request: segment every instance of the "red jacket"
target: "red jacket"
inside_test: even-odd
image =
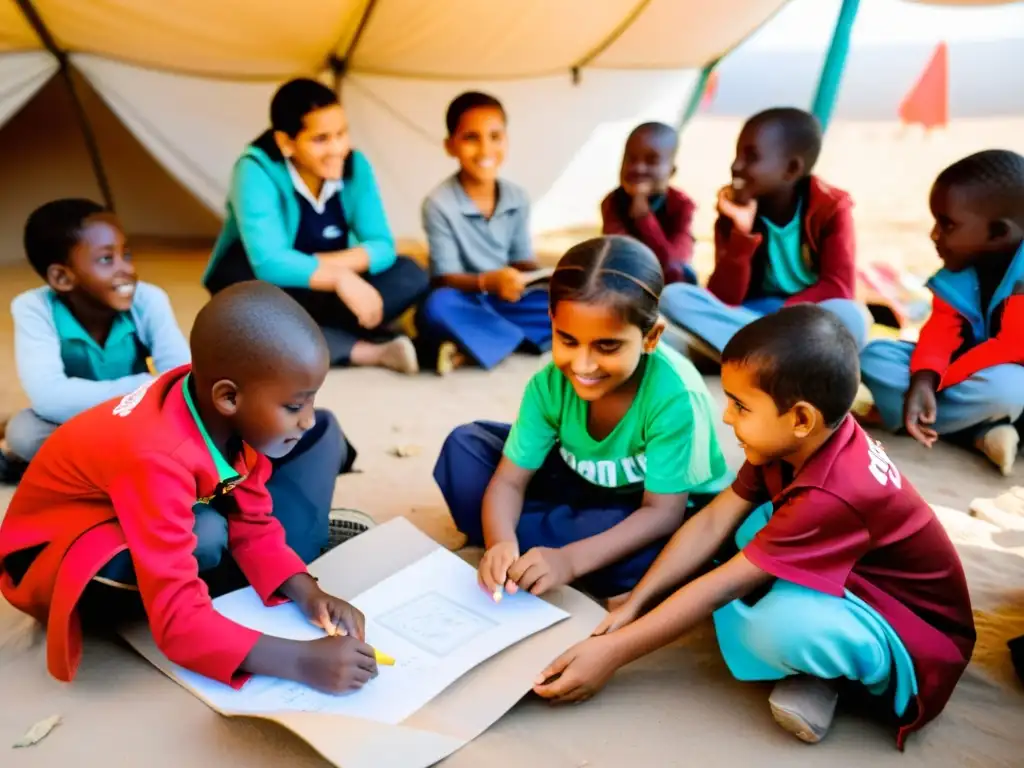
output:
[[[156,644],[172,662],[216,680],[239,686],[244,680],[238,669],[261,635],[226,618],[214,610],[206,585],[199,577],[195,549],[193,504],[230,492],[235,504],[227,516],[231,555],[267,605],[283,600],[274,593],[290,576],[307,571],[301,559],[286,545],[283,528],[271,514],[271,499],[264,485],[270,473],[270,462],[247,446],[232,467],[240,477],[221,477],[184,398],[182,384],[190,365],[172,370],[133,393],[89,409],[62,426],[49,438],[31,463],[15,493],[0,528],[0,591],[13,606],[47,624],[48,666],[52,675],[67,682],[73,678],[81,651],[81,636],[75,608],[83,589],[112,557],[127,546],[131,552],[139,588]],[[10,573],[15,554],[39,548],[25,569]]]
[[[815,176],[810,176],[805,190],[802,236],[802,250],[811,267],[819,276],[818,282],[787,299],[785,304],[814,303],[836,298],[853,299],[855,292],[855,236],[852,212],[853,202],[848,193],[829,185]],[[756,231],[746,234],[733,228],[731,219],[720,215],[715,224],[715,269],[708,282],[707,289],[726,304],[737,306],[750,299],[759,297],[768,261],[767,251],[762,247],[764,236]]]
[[[678,189],[671,187],[667,188],[663,203],[657,209],[638,219],[633,219],[628,215],[630,200],[620,186],[608,195],[601,203],[602,223],[602,235],[629,235],[641,241],[655,253],[662,267],[666,284],[684,281],[684,267],[691,262],[693,250],[692,221],[696,206],[691,199]]]
[[[1024,245],[1012,262],[1007,274],[993,296],[991,316],[987,323],[982,316],[982,308],[977,305],[969,271],[955,274],[942,270],[928,282],[934,294],[932,314],[921,330],[918,342],[910,362],[910,372],[933,371],[940,375],[940,390],[960,383],[984,369],[1003,364],[1024,364]]]

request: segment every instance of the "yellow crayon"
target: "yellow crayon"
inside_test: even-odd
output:
[[[383,665],[390,666],[396,663],[394,658],[376,649],[375,650],[375,655],[376,661],[378,665]]]

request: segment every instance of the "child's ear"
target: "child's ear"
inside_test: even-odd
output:
[[[47,270],[46,277],[47,283],[55,292],[62,293],[67,293],[73,290],[77,283],[73,274],[65,264],[50,264]]]
[[[238,408],[238,389],[234,382],[228,379],[221,379],[214,383],[211,391],[213,404],[219,414],[225,417],[229,417],[234,416]]]
[[[793,420],[793,424],[794,436],[800,439],[805,438],[811,434],[821,421],[821,416],[815,407],[805,401],[799,401],[792,407],[791,412]]]
[[[786,177],[786,181],[794,181],[802,178],[805,174],[805,163],[802,157],[791,157],[787,164]]]
[[[274,131],[274,139],[283,157],[290,158],[294,153],[294,141],[285,131]]]
[[[665,319],[659,316],[655,324],[645,337],[643,341],[643,349],[644,353],[649,354],[653,353],[661,337],[667,326]]]
[[[1019,243],[1024,237],[1024,230],[1012,219],[1005,218],[993,221],[989,223],[988,232],[989,239],[992,245],[996,246],[1009,245]]]
[[[449,136],[444,140],[443,145],[447,154],[451,157],[456,157],[454,146],[454,138],[451,136]]]

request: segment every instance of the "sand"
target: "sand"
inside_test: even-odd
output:
[[[444,763],[452,767],[523,765],[562,767],[639,765],[664,766],[1006,766],[1024,766],[1024,689],[1013,675],[1004,642],[1024,632],[1024,532],[1004,532],[966,514],[973,498],[998,496],[1012,482],[1024,486],[1024,468],[1008,482],[978,457],[943,444],[928,452],[905,438],[885,437],[887,449],[902,471],[941,511],[964,561],[977,613],[979,640],[974,659],[945,713],[898,753],[890,732],[854,714],[841,712],[827,740],[812,748],[797,742],[772,723],[767,704],[768,686],[735,683],[722,665],[709,624],[682,641],[622,670],[600,696],[581,706],[554,710],[529,697],[485,734]],[[310,749],[284,731],[254,721],[221,719],[123,646],[90,641],[78,679],[68,686],[47,677],[42,634],[33,622],[0,603],[0,766],[57,768],[69,765],[227,766],[324,765]],[[377,370],[332,371],[317,404],[334,410],[360,454],[356,473],[338,480],[335,505],[362,508],[380,521],[402,514],[447,547],[461,545],[430,472],[446,432],[467,419],[512,419],[526,381],[544,360],[518,356],[491,374],[466,370],[445,379],[425,375],[411,380]],[[926,273],[936,266],[929,245],[925,178],[959,155],[987,145],[1021,146],[1024,121],[1000,121],[931,137],[929,146],[887,124],[837,127],[822,163],[857,197],[861,252]],[[205,260],[200,253],[149,253],[139,256],[140,274],[169,291],[181,324],[187,329],[205,297],[197,282]],[[697,122],[684,139],[684,150],[700,140],[708,150],[679,173],[692,195],[706,201],[723,179],[736,129],[735,121]],[[0,402],[8,413],[24,404],[13,370],[8,317],[0,318]],[[64,720],[41,744],[25,750],[7,750],[34,722],[58,713]],[[37,282],[25,268],[0,269],[0,304]],[[706,204],[698,221],[701,257],[707,264],[710,206]],[[737,467],[741,454],[724,425],[720,434],[731,462]],[[395,445],[419,445],[421,453],[401,459],[391,453]],[[0,487],[0,510],[5,508],[12,489]],[[721,402],[716,378],[708,381]],[[548,240],[556,249],[566,238]]]

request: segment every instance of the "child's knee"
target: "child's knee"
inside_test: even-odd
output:
[[[421,311],[423,320],[434,323],[443,323],[452,310],[466,303],[465,294],[455,288],[444,286],[435,289],[428,295],[423,304]]]
[[[195,517],[194,532],[197,541],[194,554],[196,558],[200,572],[208,570],[217,566],[228,548],[228,530],[226,518],[211,507],[204,504],[196,504],[194,508]]]
[[[7,424],[5,438],[9,452],[15,456],[25,461],[30,461],[36,454],[48,438],[59,425],[52,423],[41,418],[30,409],[25,409],[13,415]]]

